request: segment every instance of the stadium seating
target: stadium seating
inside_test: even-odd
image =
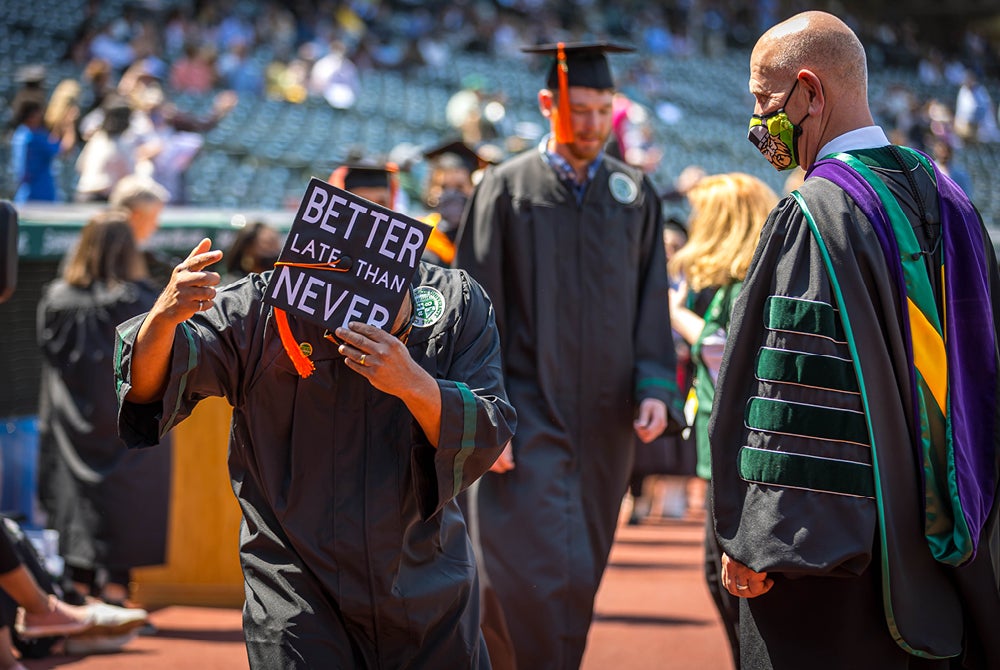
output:
[[[507,113],[503,127],[509,131],[541,122],[535,97],[543,76],[538,64],[513,55],[505,62],[479,54],[456,53],[442,68],[417,67],[404,71],[361,70],[361,92],[353,109],[333,109],[320,98],[299,104],[243,97],[233,112],[205,136],[206,143],[186,175],[189,200],[193,205],[279,209],[297,201],[310,175],[326,177],[332,167],[352,150],[384,155],[403,141],[427,147],[454,133],[444,118],[448,99],[471,75],[479,78],[487,92],[502,92]],[[656,142],[665,154],[652,180],[665,190],[686,165],[700,165],[709,172],[742,170],[759,176],[781,192],[785,176],[770,169],[746,140],[746,129],[752,101],[747,91],[747,53],[731,50],[716,59],[699,56],[650,58],[635,54],[616,56],[614,66],[617,72],[631,72],[636,64],[656,79],[662,94],[651,100],[636,83],[627,80],[623,90],[654,112],[668,102],[676,112],[668,118],[652,114]],[[0,68],[9,74],[28,62],[42,62],[48,69],[46,85],[50,91],[62,78],[79,78],[79,68],[63,58],[70,38],[79,30],[87,1],[35,0],[29,3],[5,0],[0,3],[7,18],[0,25]],[[972,176],[976,202],[989,224],[1000,223],[1000,199],[991,183],[1000,166],[1000,145],[968,146],[957,155]],[[892,84],[904,84],[924,100],[935,97],[951,105],[957,91],[949,85],[922,85],[913,71],[879,71],[870,76],[873,98]],[[9,171],[8,134],[0,142],[0,196],[8,197],[14,189]],[[212,95],[184,95],[171,97],[180,109],[206,113],[212,103]],[[0,78],[1,121],[6,125],[15,84],[11,76]],[[71,158],[58,163],[63,199],[70,199],[74,177]],[[126,0],[99,3],[101,18],[120,14]]]

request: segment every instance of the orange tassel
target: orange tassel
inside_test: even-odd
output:
[[[390,200],[389,209],[394,209],[396,202],[399,188],[398,167],[395,163],[387,162],[385,165],[388,175],[389,180]]]
[[[568,87],[568,67],[565,53],[564,42],[559,42],[557,52],[557,69],[559,88],[557,106],[552,109],[553,121],[556,143],[567,144],[574,142]]]
[[[309,377],[315,370],[315,365],[301,351],[291,332],[288,321],[286,312],[278,308],[274,308],[275,319],[280,338],[284,348],[299,375],[303,378]]]

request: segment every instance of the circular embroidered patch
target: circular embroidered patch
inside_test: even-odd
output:
[[[299,348],[302,355],[307,357],[311,356],[313,352],[313,348],[311,344],[307,342],[302,342],[299,344]]]
[[[426,327],[434,324],[444,315],[445,303],[443,294],[435,288],[428,286],[421,286],[414,289],[415,313],[413,325],[417,327]]]
[[[613,172],[609,177],[609,188],[612,195],[617,201],[623,204],[630,204],[634,202],[638,196],[639,192],[638,186],[631,177],[622,172]]]

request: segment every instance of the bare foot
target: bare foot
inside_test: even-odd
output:
[[[86,607],[77,607],[60,601],[56,596],[50,595],[48,599],[48,610],[41,612],[30,612],[23,608],[18,608],[14,627],[22,638],[28,639],[79,634],[92,627],[92,615]]]

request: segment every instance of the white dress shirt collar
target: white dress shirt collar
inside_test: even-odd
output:
[[[856,150],[884,147],[891,143],[882,128],[878,126],[869,126],[849,131],[835,138],[822,147],[817,156],[817,160],[830,154]]]

